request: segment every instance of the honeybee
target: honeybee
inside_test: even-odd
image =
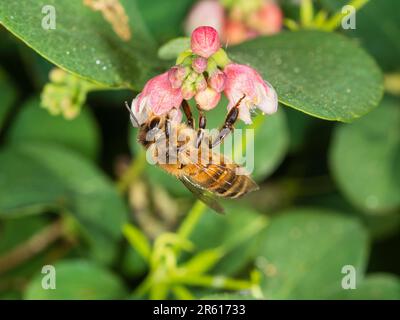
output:
[[[214,147],[220,144],[227,135],[232,131],[239,114],[239,106],[244,97],[242,97],[234,107],[229,111],[224,123],[214,141],[205,136],[206,119],[202,111],[199,111],[198,129],[195,131],[192,113],[187,102],[183,101],[182,108],[187,119],[187,123],[173,122],[169,115],[158,116],[151,113],[140,123],[126,102],[125,104],[130,113],[131,122],[135,127],[139,127],[138,140],[150,153],[152,159],[160,160],[160,156],[164,156],[164,161],[156,161],[158,166],[181,181],[191,192],[212,209],[219,213],[224,213],[224,208],[218,203],[217,198],[238,198],[250,192],[257,190],[258,186],[240,165],[228,160],[223,154],[213,151]],[[185,139],[175,139],[180,136]],[[208,138],[208,143],[202,143]],[[172,135],[176,138],[171,139]]]

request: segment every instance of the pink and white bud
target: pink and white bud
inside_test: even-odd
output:
[[[206,89],[202,91],[197,93],[195,96],[195,100],[198,105],[199,108],[206,111],[210,110],[217,106],[218,103],[221,97],[221,94],[213,89],[209,87],[206,88]]]
[[[138,99],[136,106],[138,113],[140,108],[149,107],[151,111],[155,113],[156,115],[160,115],[169,112],[173,108],[179,108],[181,104],[183,99],[182,94],[180,88],[173,88],[169,79],[168,71],[164,73],[153,78],[148,81]]]
[[[195,57],[192,62],[192,66],[193,70],[200,74],[202,73],[206,70],[207,66],[207,59],[206,59],[202,57]]]
[[[226,77],[225,73],[218,69],[209,77],[208,82],[209,86],[213,89],[218,92],[222,92],[225,88]]]
[[[186,34],[190,35],[197,28],[201,26],[208,26],[212,27],[220,34],[222,33],[225,17],[224,12],[224,8],[221,3],[217,0],[204,0],[200,1],[197,1],[190,11],[185,23],[184,29]]]
[[[244,99],[239,106],[239,118],[247,124],[251,124],[252,123],[250,111],[256,108],[260,109],[264,113],[271,114],[277,111],[278,104],[278,100],[276,92],[270,84],[263,80],[259,73],[249,66],[238,64],[229,64],[223,69],[226,75],[225,94],[229,100],[228,111],[245,95]]]
[[[142,124],[148,119],[152,112],[146,103],[146,99],[141,99],[141,94],[138,94],[133,100],[131,104],[131,108],[130,108],[132,112],[134,117],[130,116],[130,118],[131,122],[134,127],[138,127]]]
[[[271,35],[277,33],[282,29],[283,21],[283,14],[281,9],[278,4],[272,1],[267,1],[259,10],[255,12],[249,17],[248,21],[248,25],[260,33],[264,35]]]
[[[214,28],[207,26],[202,26],[197,28],[192,32],[191,39],[191,48],[194,53],[204,58],[208,58],[216,52],[218,51],[221,46],[219,37],[217,32]]]

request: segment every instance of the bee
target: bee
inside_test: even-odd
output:
[[[153,159],[159,159],[161,155],[165,155],[165,161],[158,161],[157,165],[163,170],[179,179],[194,195],[218,213],[224,213],[224,208],[218,203],[218,198],[239,198],[250,192],[257,190],[258,186],[240,165],[228,160],[224,155],[213,150],[217,145],[221,144],[225,137],[232,132],[239,113],[239,106],[244,97],[244,95],[228,113],[224,123],[219,130],[215,140],[208,139],[208,143],[204,144],[205,138],[206,119],[203,112],[199,110],[198,130],[195,130],[193,117],[188,103],[184,100],[182,104],[182,108],[187,119],[186,123],[178,123],[171,121],[168,114],[160,116],[151,114],[140,124],[126,102],[125,104],[130,113],[132,124],[139,127],[138,142],[146,148]],[[185,138],[177,140],[178,135]],[[173,135],[176,139],[170,139]]]

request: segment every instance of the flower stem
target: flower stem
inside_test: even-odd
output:
[[[198,200],[193,204],[193,205],[191,209],[185,218],[182,222],[177,232],[178,236],[182,239],[188,239],[194,228],[200,219],[204,212],[207,207],[202,201]],[[181,248],[175,245],[174,250],[176,258],[177,256],[178,258]]]
[[[182,239],[186,239],[189,237],[195,226],[201,217],[207,207],[204,203],[199,200],[197,200],[178,229],[178,234]]]
[[[339,11],[327,21],[324,27],[325,31],[333,31],[337,29],[340,26],[342,18],[347,14],[341,12],[343,11]],[[362,8],[369,0],[353,0],[348,3],[348,5],[352,6],[357,10]]]
[[[126,192],[130,184],[136,180],[140,175],[144,169],[146,164],[146,152],[142,150],[138,155],[137,158],[132,161],[129,167],[126,172],[125,172],[117,183],[117,190],[122,194]]]
[[[177,285],[178,286],[173,286],[172,289],[171,289],[175,296],[180,300],[191,300],[195,299],[195,298],[187,288],[183,286]]]

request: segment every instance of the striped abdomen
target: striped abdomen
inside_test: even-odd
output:
[[[184,168],[185,174],[192,182],[202,188],[207,190],[220,197],[229,198],[237,198],[246,194],[247,193],[258,189],[257,184],[247,175],[238,175],[236,171],[239,166],[235,164],[227,164],[223,162],[217,164],[209,163],[211,164],[189,164]]]

